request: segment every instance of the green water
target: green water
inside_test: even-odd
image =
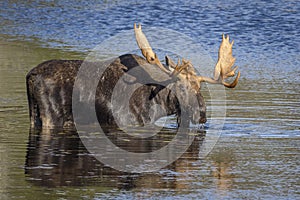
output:
[[[24,195],[28,197],[37,195],[36,191],[32,190],[30,185],[25,180],[24,169],[25,159],[29,133],[29,124],[27,100],[25,82],[25,77],[28,71],[39,63],[52,58],[66,58],[73,59],[82,56],[76,53],[68,53],[50,49],[42,48],[33,42],[32,43],[15,41],[10,41],[9,37],[1,36],[2,40],[0,42],[0,60],[1,64],[0,71],[0,150],[0,159],[1,163],[0,174],[0,193],[1,199],[9,198],[10,199],[14,197],[18,199]]]
[[[84,58],[85,54],[42,47],[39,41],[23,42],[2,35],[0,43],[0,157],[1,164],[0,173],[0,199],[95,199],[110,198],[119,199],[166,198],[228,199],[237,198],[241,199],[254,198],[270,199],[275,197],[285,199],[299,199],[299,152],[300,133],[299,104],[299,84],[290,82],[285,83],[280,80],[272,81],[242,77],[237,89],[227,91],[227,116],[223,132],[219,141],[211,153],[204,159],[198,159],[199,148],[201,142],[195,141],[189,151],[173,164],[157,172],[142,174],[123,174],[111,169],[103,168],[92,158],[83,155],[84,147],[80,145],[72,145],[66,148],[65,144],[74,142],[74,137],[58,135],[42,136],[47,133],[32,134],[29,139],[29,123],[25,82],[25,76],[30,69],[43,61],[51,59],[77,59]],[[36,167],[30,168],[29,172],[25,173],[26,156]],[[64,162],[69,162],[73,165],[65,165]],[[35,143],[32,138],[39,138]],[[27,154],[30,149],[34,154]],[[37,146],[29,146],[29,142]],[[248,67],[243,65],[244,71]],[[208,99],[208,108],[210,104]],[[86,162],[90,164],[83,165]]]
[[[94,1],[26,1],[4,0],[0,2],[0,199],[157,199],[300,199],[300,66],[299,0],[283,1],[240,1],[236,0],[220,1],[203,1],[193,0],[185,1],[155,0],[142,2],[134,0]],[[240,82],[234,90],[226,90],[227,103],[226,118],[221,137],[216,145],[207,157],[200,159],[199,154],[203,138],[208,138],[211,134],[211,118],[205,126],[206,136],[202,133],[197,136],[188,151],[179,159],[165,168],[153,173],[133,174],[125,174],[104,166],[87,152],[76,134],[56,132],[30,132],[25,82],[25,77],[28,71],[41,62],[51,59],[84,59],[88,51],[112,36],[125,30],[131,30],[134,23],[141,23],[145,28],[162,27],[177,31],[190,37],[202,46],[216,60],[221,33],[228,33],[235,41],[233,52],[241,74]],[[120,137],[117,144],[139,152],[144,146],[130,145],[130,140]],[[169,142],[170,136],[166,134],[157,140],[145,140],[146,147]],[[208,108],[208,117],[212,108],[209,91],[204,86],[203,91]],[[119,48],[113,45],[109,50],[113,50]],[[206,66],[199,67],[205,71]],[[164,43],[161,47],[169,46]]]

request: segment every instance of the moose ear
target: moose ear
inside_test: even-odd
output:
[[[169,57],[167,56],[165,56],[165,62],[166,66],[169,66]]]
[[[165,58],[165,62],[167,67],[168,65],[169,69],[172,68],[174,69],[176,66],[176,65],[169,56],[166,55]]]

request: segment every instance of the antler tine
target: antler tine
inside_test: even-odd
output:
[[[171,76],[176,76],[180,74],[183,71],[182,75],[183,74],[189,74],[196,75],[195,71],[190,61],[186,60],[183,57],[182,60],[179,59],[179,57],[176,65],[169,56],[167,56],[165,57],[166,61],[166,65],[170,68],[173,69]]]
[[[134,25],[134,28],[136,40],[139,47],[140,48],[143,55],[146,59],[148,63],[158,65],[165,73],[170,74],[170,71],[169,71],[165,68],[157,57],[157,56],[153,51],[145,35],[142,31],[141,25],[139,24],[138,28],[135,23]]]
[[[237,84],[240,76],[240,72],[239,71],[235,79],[232,83],[228,83],[224,81],[222,81],[222,83],[225,87],[230,88],[234,88]]]
[[[190,62],[183,59],[182,58],[182,63],[180,63],[180,59],[178,59],[178,62],[174,69],[174,70],[171,75],[171,76],[175,76],[179,75],[182,71],[187,69],[191,63]]]

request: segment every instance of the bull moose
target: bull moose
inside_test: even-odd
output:
[[[80,83],[75,86],[76,77],[79,70],[83,64],[88,65],[92,68],[102,67],[100,62],[85,62],[81,60],[52,60],[41,63],[26,75],[27,92],[30,116],[31,128],[63,128],[74,127],[74,117],[72,113],[72,104],[76,103],[78,107],[82,109],[86,116],[82,116],[88,122],[88,115],[94,108],[99,123],[109,125],[115,125],[117,120],[119,123],[145,125],[153,123],[158,119],[166,115],[176,115],[180,123],[182,111],[188,113],[189,119],[193,124],[206,123],[206,107],[203,97],[200,92],[201,83],[204,82],[215,84],[221,84],[229,88],[233,88],[237,85],[240,75],[240,71],[232,83],[226,82],[226,78],[235,76],[236,67],[232,68],[236,59],[232,56],[232,51],[233,41],[229,42],[229,36],[223,36],[219,50],[218,61],[216,65],[213,78],[198,76],[191,62],[185,59],[179,60],[177,64],[172,61],[167,55],[164,66],[153,51],[146,37],[142,31],[141,25],[137,26],[134,23],[134,30],[137,43],[142,53],[145,58],[132,54],[121,55],[109,64],[104,73],[99,77],[94,73],[86,72],[86,79],[98,78],[99,81],[93,98],[94,102],[91,109],[88,105],[90,100],[87,96],[89,88],[86,84],[81,85]],[[129,100],[129,110],[125,112],[119,110],[118,114],[114,113],[111,105],[114,87],[121,81],[124,87],[130,87],[137,82],[142,82],[145,77],[151,81],[137,88],[133,93]],[[161,109],[153,110],[153,105],[159,105]],[[126,74],[131,80],[122,79]],[[143,72],[143,77],[140,76],[139,70]],[[134,71],[138,73],[131,73]]]

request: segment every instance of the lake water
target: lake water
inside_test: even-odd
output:
[[[300,199],[300,52],[300,2],[296,0],[278,1],[225,1],[158,1],[140,2],[135,0],[123,1],[119,0],[111,1],[26,1],[22,2],[5,0],[0,2],[0,185],[0,199],[188,199]],[[233,53],[242,75],[238,86],[233,90],[226,90],[227,105],[226,118],[221,137],[209,155],[204,158],[198,157],[203,139],[210,135],[209,122],[204,128],[204,132],[198,133],[192,144],[182,157],[170,165],[156,172],[137,174],[123,173],[103,165],[90,155],[75,132],[48,131],[38,132],[30,131],[25,83],[25,77],[29,70],[43,61],[51,59],[84,59],[90,50],[106,39],[124,30],[131,30],[134,22],[140,22],[145,27],[163,27],[183,33],[202,45],[207,53],[216,60],[221,33],[228,33],[235,41]],[[167,128],[160,138],[144,141],[149,147],[169,141],[174,130]],[[140,146],[130,145],[130,141],[124,140],[118,143],[138,153]],[[203,91],[209,108],[211,104],[207,91]]]

